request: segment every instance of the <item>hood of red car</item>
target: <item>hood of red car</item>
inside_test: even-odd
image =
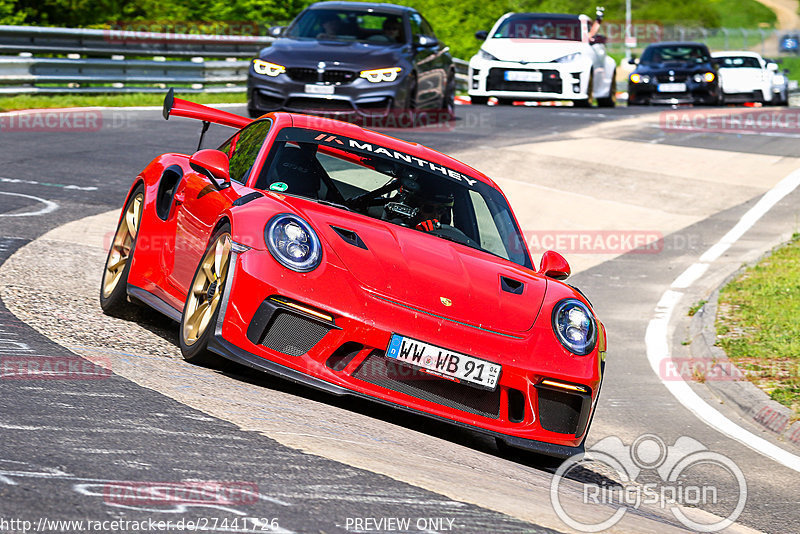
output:
[[[362,286],[380,297],[402,306],[495,331],[522,333],[532,327],[542,303],[547,283],[544,279],[528,270],[489,254],[414,230],[366,217],[339,215],[337,210],[316,206],[311,209],[304,209],[303,214]],[[520,293],[510,293],[508,284],[503,284],[501,277],[524,284]]]

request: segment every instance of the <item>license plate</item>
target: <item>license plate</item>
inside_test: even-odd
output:
[[[486,389],[495,390],[501,371],[501,365],[493,363],[477,358],[403,336],[393,334],[386,352],[387,356],[421,369],[430,374],[458,382],[465,382]]]
[[[335,89],[333,85],[325,85],[309,84],[305,84],[305,93],[312,94],[316,94],[329,95],[334,94]]]
[[[658,84],[657,88],[659,92],[686,92],[686,83],[662,83]]]
[[[505,71],[504,76],[505,81],[529,82],[541,82],[543,78],[542,73],[538,71]]]

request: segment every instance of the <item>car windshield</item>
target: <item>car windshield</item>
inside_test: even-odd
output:
[[[532,16],[517,16],[506,19],[498,28],[491,38],[542,39],[576,41],[581,41],[582,37],[580,19],[576,18],[567,18]]]
[[[697,46],[673,45],[671,46],[665,46],[649,47],[644,51],[640,62],[645,64],[652,63],[656,64],[661,63],[678,62],[683,63],[687,62],[692,63],[703,63],[709,61],[709,56],[707,51],[703,47]]]
[[[371,143],[309,129],[289,127],[280,130],[255,184],[256,188],[294,195],[331,205],[493,254],[528,268],[532,268],[525,242],[514,220],[509,206],[500,192],[486,183],[434,162]]]
[[[287,30],[286,37],[300,39],[313,39],[347,41],[354,41],[378,44],[391,44],[406,43],[406,38],[401,16],[397,14],[376,12],[372,10],[338,9],[312,9],[304,12],[295,20]]]
[[[757,58],[749,56],[737,56],[735,57],[731,56],[729,57],[718,57],[716,59],[720,67],[725,68],[762,68]]]

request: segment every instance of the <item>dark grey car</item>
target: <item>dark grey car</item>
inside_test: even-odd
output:
[[[280,110],[347,117],[385,117],[391,114],[427,108],[443,110],[452,115],[455,92],[455,70],[447,47],[438,41],[429,23],[415,9],[389,4],[350,2],[321,2],[312,5],[299,14],[270,47],[264,48],[250,66],[248,80],[248,112],[254,117],[270,111]]]

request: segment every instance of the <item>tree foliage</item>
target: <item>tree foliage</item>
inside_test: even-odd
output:
[[[287,22],[314,0],[0,0],[0,23],[74,27],[106,27],[123,22],[149,21],[179,24],[183,22],[235,23],[239,22],[256,23],[263,29],[271,25]],[[450,47],[455,56],[467,59],[477,50],[480,44],[473,36],[477,30],[489,30],[498,17],[509,11],[549,12],[594,15],[595,5],[602,4],[606,7],[606,21],[624,21],[625,0],[395,0],[395,3],[414,6],[431,22],[439,38]],[[753,17],[770,18],[755,0],[698,0],[692,3],[681,0],[634,0],[633,5],[633,20],[648,21],[664,25],[683,24],[712,28],[721,27],[731,10],[740,13],[754,13]],[[774,17],[769,20],[752,20],[753,27],[760,22],[774,22]]]

